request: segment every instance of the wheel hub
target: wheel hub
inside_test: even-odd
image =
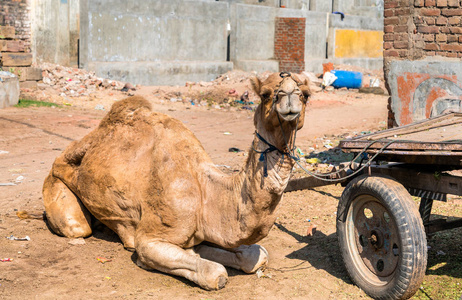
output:
[[[376,275],[382,277],[391,275],[397,267],[399,259],[399,251],[398,232],[394,222],[389,216],[385,207],[377,201],[364,201],[354,208],[354,224],[356,240],[356,244],[360,258],[368,269]]]

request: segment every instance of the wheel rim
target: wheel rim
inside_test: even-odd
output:
[[[352,201],[346,220],[346,234],[348,250],[357,269],[365,280],[374,285],[386,285],[394,274],[398,266],[401,246],[398,229],[392,215],[384,205],[376,198],[370,195],[360,195]]]

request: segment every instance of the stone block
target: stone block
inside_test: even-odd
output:
[[[38,88],[37,81],[22,81],[24,82],[20,82],[20,84],[19,84],[21,89],[34,89],[34,90]]]
[[[7,52],[3,52],[2,55],[2,65],[5,67],[12,67],[27,66],[31,66],[33,57],[31,53],[21,53]]]
[[[0,26],[0,39],[11,39],[15,38],[15,28],[12,26]]]
[[[25,48],[24,41],[18,40],[0,40],[0,51],[5,52],[24,52],[25,50]]]
[[[12,106],[18,104],[20,91],[18,78],[7,75],[7,76],[0,74],[0,109]],[[3,72],[6,73],[8,72]]]

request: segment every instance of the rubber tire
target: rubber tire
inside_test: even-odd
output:
[[[427,262],[427,242],[424,227],[417,206],[408,192],[401,184],[388,177],[368,176],[363,175],[351,181],[347,186],[342,194],[338,207],[337,218],[337,234],[340,248],[345,266],[353,282],[372,298],[377,299],[407,299],[414,295],[419,288],[424,278]],[[390,275],[386,277],[385,284],[379,285],[372,281],[355,265],[354,256],[360,259],[359,267],[367,268],[363,258],[361,261],[357,244],[349,249],[347,235],[349,222],[347,218],[348,214],[358,196],[365,197],[371,196],[378,200],[392,220],[399,235],[398,239],[401,244],[399,248],[396,267]],[[378,276],[367,269],[373,275]]]

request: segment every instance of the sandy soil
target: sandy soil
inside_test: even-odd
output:
[[[369,298],[348,279],[340,256],[335,233],[335,214],[342,187],[333,185],[315,189],[286,193],[280,207],[279,216],[268,237],[260,242],[270,253],[269,267],[261,278],[228,268],[230,282],[221,291],[207,292],[184,279],[157,272],[146,271],[136,266],[136,254],[126,251],[115,234],[103,227],[97,228],[92,236],[85,239],[82,245],[73,245],[75,241],[52,234],[41,216],[44,209],[41,192],[43,181],[56,157],[70,142],[81,138],[95,128],[113,101],[125,97],[126,93],[105,91],[90,99],[73,99],[72,106],[50,107],[9,108],[0,110],[0,150],[9,152],[0,154],[0,183],[16,183],[0,187],[0,258],[12,258],[12,262],[0,262],[0,299],[99,299],[103,298],[128,299],[353,299]],[[196,134],[215,163],[230,172],[239,169],[245,159],[245,152],[231,154],[230,147],[248,150],[254,132],[252,111],[232,107],[227,109],[193,105],[189,102],[172,102],[158,97],[158,87],[141,87],[134,93],[143,95],[154,104],[155,109],[179,119]],[[365,131],[373,131],[385,128],[387,113],[387,96],[369,95],[346,91],[318,92],[313,95],[306,118],[305,127],[297,134],[297,146],[307,154],[315,148],[321,151],[327,138],[334,141],[342,137]],[[311,223],[317,224],[317,231],[311,238],[305,235]],[[30,236],[30,241],[17,241],[4,238],[12,235],[19,237]],[[22,219],[17,216],[17,211],[26,211],[32,218]],[[246,81],[238,87],[240,93],[248,88]],[[106,110],[95,110],[96,104],[103,104]],[[104,263],[98,261],[97,256],[111,260]],[[47,90],[41,92],[46,98]]]

